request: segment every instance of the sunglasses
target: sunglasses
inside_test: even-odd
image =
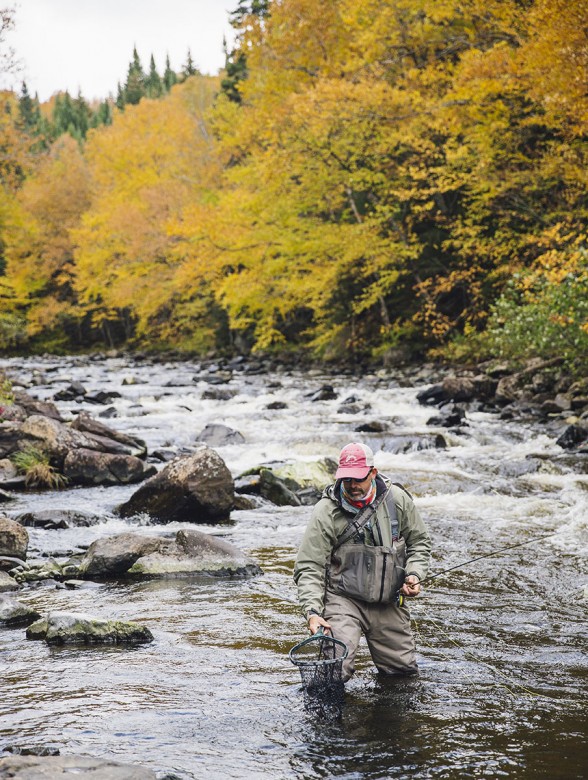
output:
[[[341,480],[345,483],[356,482],[361,482],[366,481],[371,474],[372,473],[372,469],[370,469],[366,475],[362,478],[356,478],[350,477],[344,478]]]

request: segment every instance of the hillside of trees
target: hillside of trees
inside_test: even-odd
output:
[[[279,0],[240,0],[232,16],[237,40],[219,77],[199,75],[190,56],[181,74],[143,67],[135,53],[115,99],[92,106],[65,93],[42,105],[26,91],[0,93],[0,297],[0,349],[6,352],[89,350],[106,345],[201,354],[257,351],[301,354],[323,360],[384,360],[390,354],[466,361],[493,358],[562,357],[575,372],[585,371],[588,348],[588,0]]]

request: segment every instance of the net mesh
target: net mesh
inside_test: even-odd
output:
[[[336,720],[341,719],[345,695],[342,666],[348,651],[344,643],[322,633],[318,633],[297,645],[290,652],[290,659],[298,667],[301,677],[305,711],[326,720]]]

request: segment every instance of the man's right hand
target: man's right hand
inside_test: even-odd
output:
[[[318,631],[319,627],[323,627],[326,633],[330,632],[331,628],[330,624],[322,617],[316,614],[311,614],[308,620],[308,626],[310,634],[313,635]]]

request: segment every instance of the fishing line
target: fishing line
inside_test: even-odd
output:
[[[523,546],[542,541],[558,534],[560,532],[552,532],[552,533],[544,535],[540,537],[522,542],[499,549],[492,552],[481,555],[451,567],[436,574],[430,575],[419,582],[420,585],[430,581],[450,572],[471,564],[480,560],[494,556]]]

